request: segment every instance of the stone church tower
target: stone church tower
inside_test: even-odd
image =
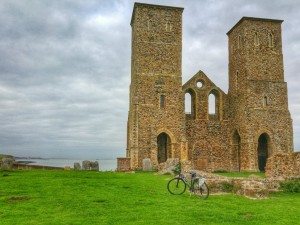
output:
[[[228,96],[230,103],[231,119],[234,131],[233,136],[233,140],[237,145],[238,156],[237,163],[239,168],[246,171],[255,170],[263,170],[266,163],[267,157],[277,152],[293,151],[293,137],[292,122],[288,107],[287,84],[284,80],[284,73],[282,49],[281,24],[283,20],[278,20],[244,17],[227,33],[229,40],[229,91]]]
[[[130,107],[128,119],[127,157],[131,157],[131,167],[140,169],[143,158],[150,158],[155,167],[168,158],[182,158],[181,151],[185,144],[184,117],[184,101],[181,89],[182,85],[182,76],[181,72],[182,60],[182,8],[151,5],[139,3],[135,3],[131,21],[132,31],[132,48],[130,96]]]
[[[282,20],[278,20],[244,17],[228,32],[229,62],[229,89],[227,95],[218,87],[201,71],[197,73],[188,81],[182,85],[182,18],[183,8],[135,3],[131,20],[132,34],[132,45],[130,99],[127,133],[127,157],[131,158],[131,169],[140,169],[142,165],[142,160],[146,158],[150,159],[154,168],[168,159],[188,160],[194,169],[199,169],[209,171],[219,170],[232,171],[264,171],[268,157],[277,152],[293,152],[293,136],[292,121],[288,108],[287,85],[284,79],[284,74],[282,50],[281,27]],[[191,107],[188,113],[185,108],[185,95],[190,95]],[[214,98],[214,112],[209,111],[210,97]]]

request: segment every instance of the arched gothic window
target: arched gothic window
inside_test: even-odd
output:
[[[186,93],[185,94],[185,113],[187,114],[191,114],[192,110],[192,98],[190,93],[188,92]]]
[[[216,98],[215,94],[211,93],[210,95],[209,93],[209,114],[211,115],[215,115],[216,113]]]

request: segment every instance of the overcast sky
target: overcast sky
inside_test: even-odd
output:
[[[130,23],[134,0],[53,0],[49,1],[37,0],[1,0],[0,7],[0,153],[22,156],[85,158],[114,158],[120,156],[125,156],[126,142],[127,115],[129,107],[129,98],[131,43],[131,30]],[[226,33],[242,16],[260,17],[285,20],[282,26],[285,79],[288,83],[289,99],[289,108],[293,118],[295,150],[300,150],[300,81],[299,76],[300,54],[300,2],[295,0],[253,0],[249,1],[237,0],[166,0],[140,1],[141,2],[184,7],[183,20],[183,82],[185,82],[199,70],[204,71],[223,91],[228,92],[228,43]]]

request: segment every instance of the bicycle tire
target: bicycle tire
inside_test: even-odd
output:
[[[186,184],[182,178],[176,177],[172,179],[168,182],[168,183],[167,187],[169,192],[174,195],[179,195],[183,194],[186,190]]]
[[[195,179],[197,180],[194,180],[193,185],[193,191],[196,196],[197,197],[204,200],[208,198],[209,194],[209,190],[208,186],[205,181],[203,184],[199,184],[199,179]]]

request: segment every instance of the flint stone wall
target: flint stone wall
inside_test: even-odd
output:
[[[64,168],[62,167],[54,167],[48,166],[32,165],[24,164],[14,163],[12,169],[15,170],[64,170]]]
[[[300,152],[294,152],[290,153],[277,153],[268,158],[267,164],[266,167],[266,177],[269,178],[281,180],[300,178]]]
[[[142,162],[143,166],[143,171],[152,171],[153,169],[152,163],[150,158],[147,158],[143,159],[143,164]]]
[[[76,162],[74,164],[74,170],[81,170],[81,166],[80,163]]]
[[[82,163],[82,170],[88,170],[95,171],[99,171],[99,163],[97,161],[91,162],[93,161],[84,160]]]
[[[173,158],[175,159],[169,158],[171,159],[167,159],[167,161],[163,163],[160,163],[158,167],[159,174],[174,174],[174,169],[175,171],[176,166],[179,162],[179,158]]]
[[[262,199],[268,198],[270,189],[271,190],[278,190],[278,184],[275,189],[274,188],[274,183],[270,182],[266,179],[253,175],[248,178],[234,178],[226,177],[214,174],[201,171],[195,171],[197,174],[197,176],[204,177],[209,187],[210,194],[223,193],[231,193],[241,195],[247,197],[247,198]],[[185,174],[190,180],[190,173]]]
[[[117,158],[117,171],[122,172],[130,171],[131,169],[131,165],[130,167],[131,161],[130,161],[131,159],[129,158]]]
[[[0,170],[11,170],[15,161],[13,158],[4,158],[0,159]]]

